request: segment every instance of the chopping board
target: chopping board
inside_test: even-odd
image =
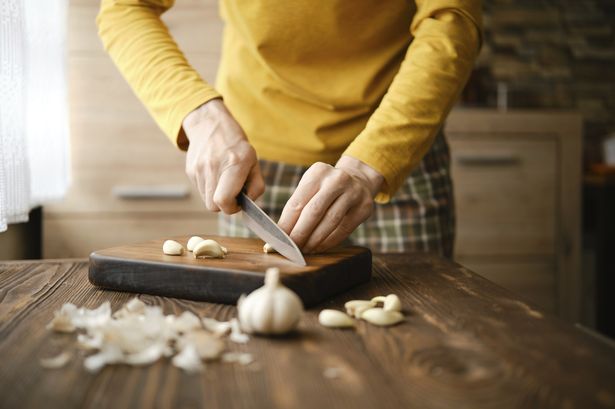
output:
[[[195,259],[191,252],[186,251],[180,256],[163,255],[162,244],[167,239],[177,240],[185,246],[190,236],[172,237],[95,251],[89,257],[89,280],[93,285],[108,289],[220,303],[235,304],[242,293],[248,293],[263,285],[265,272],[268,267],[279,267],[282,282],[298,294],[307,308],[355,286],[370,281],[372,265],[370,249],[357,246],[338,247],[321,254],[305,256],[307,266],[298,266],[277,253],[263,253],[263,240],[252,238],[240,238],[202,235],[206,238],[212,238],[229,250],[225,259]]]

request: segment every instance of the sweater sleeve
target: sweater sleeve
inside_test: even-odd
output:
[[[188,142],[182,129],[182,122],[186,115],[199,106],[211,99],[221,97],[190,65],[160,18],[161,14],[173,6],[174,0],[102,0],[97,22],[100,37],[105,48],[133,90],[146,107],[159,126],[175,145],[183,149],[187,148]]]
[[[389,201],[408,175],[420,162],[429,149],[438,131],[458,97],[470,74],[480,47],[481,13],[479,0],[416,0],[417,11],[410,27],[413,40],[407,51],[399,70],[380,104],[368,121],[364,129],[343,153],[360,160],[381,173],[385,180],[384,188],[376,195],[376,201],[383,203]]]

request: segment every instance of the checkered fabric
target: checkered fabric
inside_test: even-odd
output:
[[[430,252],[452,258],[455,227],[453,194],[449,167],[450,157],[448,145],[443,134],[438,134],[430,150],[416,169],[410,175],[388,204],[375,204],[372,216],[357,228],[349,238],[352,243],[368,247],[375,253]],[[266,192],[256,202],[274,220],[278,220],[285,205],[298,184],[307,167],[261,160],[260,165],[266,185]],[[222,235],[245,237],[254,236],[243,224],[239,215],[219,215],[219,230]]]

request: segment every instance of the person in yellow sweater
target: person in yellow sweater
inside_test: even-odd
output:
[[[239,210],[235,198],[245,184],[248,195],[259,202],[305,253],[324,251],[348,239],[379,252],[431,251],[451,257],[454,234],[454,219],[448,148],[440,128],[467,80],[480,47],[481,13],[479,0],[331,0],[325,1],[221,0],[221,15],[224,21],[222,56],[215,88],[205,82],[186,60],[159,16],[173,5],[174,0],[102,0],[97,22],[102,43],[132,88],[170,140],[186,152],[186,173],[196,185],[208,210],[222,212],[220,227],[223,234],[247,235],[232,215]]]

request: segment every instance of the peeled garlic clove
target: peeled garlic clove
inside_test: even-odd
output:
[[[401,302],[398,296],[394,294],[390,294],[385,297],[385,299],[383,305],[383,309],[389,311],[396,311],[401,312],[402,308]]]
[[[326,327],[337,328],[343,328],[354,327],[355,324],[353,319],[348,315],[340,311],[329,309],[323,309],[319,314],[318,319],[320,324]]]
[[[384,302],[386,298],[385,296],[376,296],[371,299],[371,301],[377,305],[379,303],[384,303]]]
[[[360,318],[372,324],[380,326],[389,326],[394,325],[400,322],[404,319],[403,315],[397,311],[393,311],[385,310],[382,308],[372,308],[367,310],[362,313]]]
[[[277,251],[268,243],[265,243],[263,247],[263,252],[266,253],[273,253]]]
[[[193,250],[193,254],[195,258],[201,257],[212,258],[224,258],[225,254],[224,250],[220,244],[214,240],[209,239],[205,239],[194,246]]]
[[[183,254],[183,246],[179,243],[177,241],[171,240],[166,240],[163,244],[163,253],[167,255],[179,255]]]
[[[198,236],[193,236],[188,240],[187,245],[187,250],[192,252],[194,249],[194,248],[196,245],[204,240],[202,237]]]
[[[344,306],[348,315],[353,316],[356,318],[359,318],[362,312],[368,309],[375,307],[376,303],[372,301],[366,300],[352,300],[345,303]]]

